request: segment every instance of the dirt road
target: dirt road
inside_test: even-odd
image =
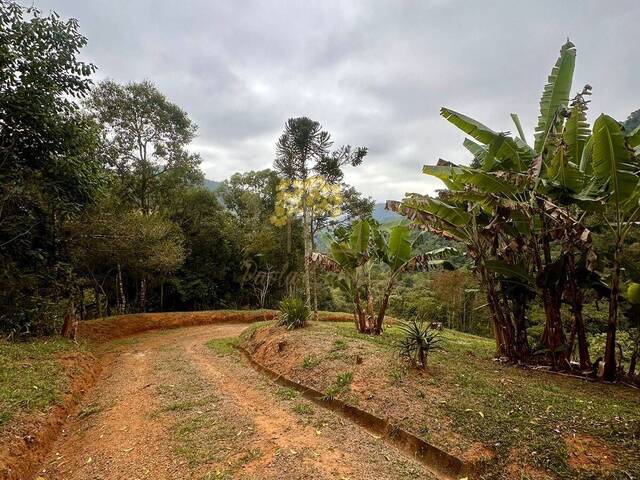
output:
[[[38,476],[47,480],[100,480],[185,479],[208,480],[233,478],[246,479],[434,479],[422,465],[408,458],[368,432],[298,396],[296,392],[273,384],[249,367],[225,340],[246,329],[246,325],[213,325],[147,333],[110,344],[101,376],[75,416],[70,420]]]

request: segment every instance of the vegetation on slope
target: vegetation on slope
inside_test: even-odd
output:
[[[536,470],[554,478],[617,478],[618,473],[625,471],[632,475],[640,475],[640,463],[635,454],[640,446],[637,435],[640,424],[640,401],[636,391],[628,387],[601,384],[525,368],[513,368],[493,361],[493,340],[449,330],[442,331],[442,350],[431,353],[425,374],[412,369],[397,356],[397,343],[403,334],[397,326],[390,326],[379,336],[360,335],[349,323],[313,323],[307,328],[290,332],[268,325],[247,336],[246,344],[260,362],[288,377],[339,397],[399,424],[438,446],[465,458],[476,459],[481,456],[488,465],[488,478],[499,478],[507,470],[525,475]],[[351,376],[348,384],[337,382],[347,374]]]

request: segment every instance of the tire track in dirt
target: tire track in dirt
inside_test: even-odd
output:
[[[70,420],[39,475],[46,480],[102,480],[183,479],[212,480],[220,478],[263,479],[360,479],[433,478],[420,463],[407,458],[367,432],[331,412],[321,410],[306,416],[292,412],[290,403],[278,398],[278,388],[241,361],[237,354],[219,356],[204,344],[211,339],[237,336],[247,325],[226,324],[195,327],[150,333],[112,344],[115,351],[104,356],[105,367],[95,387],[87,396],[78,414]],[[199,408],[207,410],[201,421],[233,425],[253,425],[252,430],[238,441],[229,442],[234,446],[233,458],[243,458],[242,463],[230,470],[230,457],[221,457],[213,450],[210,459],[201,464],[191,465],[177,447],[175,425],[187,415],[204,412],[165,411],[157,392],[161,380],[156,372],[167,352],[184,364],[185,371],[194,372],[220,403]],[[208,448],[221,449],[214,441]],[[212,412],[220,418],[205,417]]]

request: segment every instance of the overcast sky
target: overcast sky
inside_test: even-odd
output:
[[[370,153],[361,167],[348,169],[346,180],[376,200],[401,199],[406,191],[428,193],[439,187],[438,181],[420,174],[421,166],[441,158],[465,164],[470,160],[461,145],[463,135],[438,115],[443,105],[476,118],[496,130],[514,131],[509,114],[517,111],[530,138],[537,119],[539,96],[562,44],[568,36],[578,48],[574,92],[587,83],[593,86],[590,120],[603,111],[621,120],[640,106],[640,63],[637,52],[640,41],[640,0],[545,0],[515,1],[465,0],[366,1],[170,0],[35,0],[36,6],[78,19],[82,33],[90,40],[82,56],[99,67],[96,79],[111,78],[119,82],[151,80],[199,125],[199,135],[192,148],[201,154],[206,178],[222,180],[234,172],[266,168],[272,164],[277,139],[288,117],[305,115],[317,120],[331,133],[335,143],[367,146]]]

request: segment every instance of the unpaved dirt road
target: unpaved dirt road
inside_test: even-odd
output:
[[[77,414],[71,418],[38,475],[45,480],[103,480],[184,479],[207,480],[234,478],[243,479],[430,479],[435,478],[421,465],[356,425],[299,397],[296,392],[277,386],[256,372],[224,340],[236,336],[248,325],[213,325],[147,333],[136,337],[113,342],[108,346],[103,371],[94,388],[89,392]]]

